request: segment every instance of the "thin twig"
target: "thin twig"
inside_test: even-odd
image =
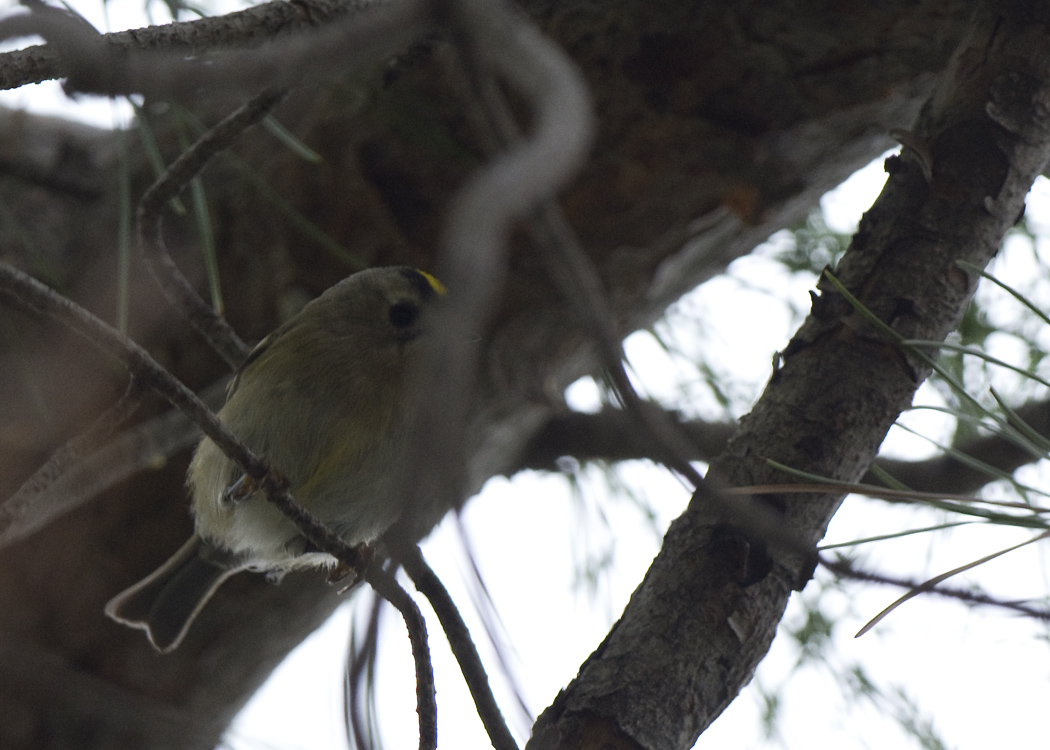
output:
[[[487,675],[469,631],[449,593],[436,574],[426,562],[417,546],[413,545],[398,559],[417,588],[429,601],[435,612],[461,670],[485,729],[495,750],[518,750],[518,746],[508,728],[490,687]]]
[[[375,591],[394,606],[402,614],[408,630],[415,665],[417,709],[419,720],[419,750],[433,750],[437,744],[437,711],[435,683],[427,638],[426,624],[419,607],[391,574],[374,564],[367,572],[366,579]]]
[[[267,472],[266,464],[241,444],[196,395],[160,365],[139,345],[86,310],[13,266],[0,262],[0,295],[23,308],[52,318],[85,338],[91,343],[117,359],[146,387],[151,388],[185,413],[233,460],[260,485]]]
[[[1050,611],[1017,602],[1001,600],[985,594],[964,589],[931,585],[927,582],[904,579],[855,568],[849,561],[841,557],[831,559],[821,556],[819,560],[821,565],[842,578],[872,582],[946,597],[969,603],[997,607],[1017,612],[1038,620],[1050,621]]]
[[[1025,546],[1044,540],[1050,535],[1050,531],[1044,531],[1043,533],[1019,543],[956,567],[925,581],[902,596],[885,608],[858,631],[855,637],[860,637],[873,628],[893,611],[909,600],[932,589],[949,578],[977,567]]]
[[[141,197],[137,213],[137,230],[140,249],[150,269],[167,297],[233,369],[237,369],[251,350],[222,317],[204,301],[177,267],[167,251],[163,241],[161,208],[181,191],[206,165],[211,158],[226,148],[249,127],[265,117],[287,92],[269,90],[261,93],[229,115],[204,134],[175,160]]]

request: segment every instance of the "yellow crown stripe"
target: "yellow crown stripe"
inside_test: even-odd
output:
[[[430,274],[419,269],[415,270],[425,278],[433,290],[439,295],[443,296],[447,294],[447,289],[437,278]]]

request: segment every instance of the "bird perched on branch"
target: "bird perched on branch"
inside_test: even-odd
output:
[[[426,306],[445,291],[431,275],[404,266],[364,270],[338,282],[258,344],[237,372],[218,418],[253,452],[270,460],[288,481],[292,497],[351,545],[369,542],[387,530],[405,510],[396,473],[406,458],[412,411],[408,402],[410,376],[420,355],[421,317]],[[145,631],[156,650],[167,653],[178,646],[202,607],[228,577],[245,569],[281,573],[291,569],[334,564],[332,556],[313,550],[292,523],[246,480],[238,467],[206,436],[198,446],[188,472],[196,532],[163,566],[113,598],[104,610],[111,619]]]

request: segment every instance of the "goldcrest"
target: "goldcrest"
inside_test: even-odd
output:
[[[393,524],[404,509],[396,474],[406,457],[411,410],[406,401],[410,375],[420,356],[421,313],[444,290],[439,282],[428,274],[404,266],[361,271],[334,285],[270,335],[253,350],[233,380],[219,417],[250,450],[271,460],[289,482],[292,496],[351,545],[373,541]],[[332,556],[312,550],[291,522],[257,490],[240,499],[243,472],[206,436],[198,446],[187,473],[196,532],[161,568],[111,599],[104,610],[111,619],[145,631],[155,649],[165,653],[177,647],[202,607],[228,577],[245,569],[281,573],[296,568],[334,564]]]

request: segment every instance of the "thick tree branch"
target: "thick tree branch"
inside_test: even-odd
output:
[[[123,49],[110,45],[108,35],[101,35],[76,15],[34,1],[32,13],[7,16],[0,21],[0,39],[12,39],[36,34],[45,37],[60,59],[68,91],[112,96],[138,94],[161,100],[179,100],[192,97],[205,86],[211,91],[257,91],[268,87],[286,88],[300,82],[306,76],[320,76],[378,65],[405,48],[432,28],[423,0],[398,0],[394,2],[370,2],[356,5],[354,14],[341,14],[322,27],[271,40],[256,49],[231,50],[205,59],[163,45],[151,50],[131,46]],[[32,56],[32,63],[43,65],[39,56]]]
[[[185,54],[201,54],[213,49],[232,49],[257,46],[270,39],[286,34],[318,27],[332,21],[355,13],[370,4],[367,0],[309,0],[297,3],[272,2],[213,18],[206,18],[105,34],[102,39],[114,52],[145,51],[157,49],[175,50]],[[66,77],[70,70],[52,45],[38,45],[0,54],[0,89],[16,88],[28,84]]]
[[[50,652],[39,644],[9,632],[4,632],[0,642],[0,684],[17,686],[27,694],[48,702],[55,714],[63,717],[65,723],[51,727],[54,735],[76,735],[76,727],[81,726],[97,713],[116,713],[115,724],[120,726],[121,747],[131,748],[163,726],[171,739],[162,746],[166,749],[175,750],[177,742],[188,743],[205,742],[213,731],[186,709],[121,689],[108,680],[88,671],[57,653]],[[14,718],[9,716],[4,719],[9,722]],[[59,684],[63,690],[55,690]]]
[[[28,526],[19,521],[23,489],[0,505],[0,548],[17,540],[70,511],[136,473],[161,464],[200,440],[200,430],[177,409],[121,434],[65,469],[43,492]],[[643,459],[659,461],[659,452],[641,435],[632,417],[618,409],[606,409],[597,413],[564,412],[545,421],[506,472],[508,476],[523,470],[559,471],[558,458],[568,458],[583,463],[591,461],[616,462]],[[874,463],[910,489],[925,493],[972,494],[996,478],[950,454],[917,461],[879,458]],[[708,463],[723,451],[737,428],[735,423],[683,419],[679,413],[667,414],[688,437],[688,460]],[[992,468],[1008,474],[1032,462],[1031,452],[996,433],[972,438],[954,447],[962,454],[977,457]],[[1016,408],[1017,414],[1040,434],[1050,439],[1050,403],[1032,402]],[[221,406],[226,383],[220,383],[200,395],[213,410]],[[867,473],[860,481],[878,485],[877,478]],[[37,517],[44,507],[48,515]]]
[[[1050,156],[1050,63],[1043,26],[983,6],[975,15],[968,35],[913,128],[931,163],[909,150],[886,164],[891,176],[881,196],[867,215],[835,274],[866,309],[904,338],[943,340],[960,319],[978,280],[957,267],[959,258],[983,267],[992,257],[1022,208],[1025,195]],[[747,683],[769,646],[792,589],[803,585],[811,572],[790,554],[772,557],[695,499],[686,513],[672,524],[660,553],[613,630],[536,724],[532,748],[573,748],[598,746],[598,738],[612,738],[626,747],[687,749]],[[785,352],[783,363],[723,454],[711,464],[711,473],[732,485],[745,486],[786,480],[767,464],[768,457],[793,468],[852,482],[865,473],[885,435],[931,369],[927,363],[888,340],[828,284],[822,284],[811,313]],[[772,497],[788,526],[812,540],[819,539],[842,499],[841,494]]]

